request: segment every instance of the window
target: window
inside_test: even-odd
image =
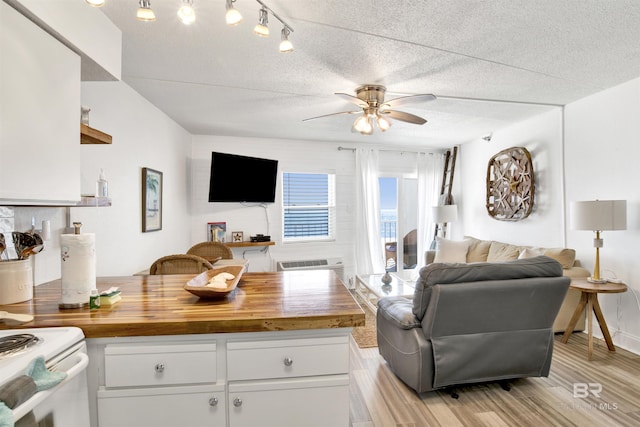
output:
[[[301,173],[285,173],[283,175],[283,241],[326,240],[334,239],[335,219],[335,174]]]

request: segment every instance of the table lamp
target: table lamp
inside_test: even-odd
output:
[[[596,250],[596,255],[593,275],[587,280],[593,283],[605,283],[606,279],[601,278],[600,274],[599,255],[599,249],[603,247],[603,240],[600,236],[601,231],[618,230],[626,230],[626,200],[596,200],[594,201],[579,201],[571,203],[570,221],[573,229],[578,230],[589,230],[595,232],[594,246]]]
[[[442,231],[442,237],[446,238],[447,225],[449,222],[453,222],[457,220],[457,205],[442,205],[438,206],[434,206],[432,209],[433,221],[437,224],[438,230]]]

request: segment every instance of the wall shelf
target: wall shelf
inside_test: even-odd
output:
[[[112,144],[112,136],[93,128],[81,123],[80,126],[81,144]]]
[[[111,198],[105,197],[101,197],[81,196],[81,200],[78,204],[72,207],[107,207],[112,206]]]
[[[265,242],[226,242],[225,245],[229,247],[242,247],[261,246],[270,246],[275,245],[275,241],[267,241]]]

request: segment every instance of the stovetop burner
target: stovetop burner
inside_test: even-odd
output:
[[[15,353],[28,348],[38,343],[41,340],[33,334],[17,334],[15,335],[6,336],[4,337],[0,337],[0,357],[6,355]]]

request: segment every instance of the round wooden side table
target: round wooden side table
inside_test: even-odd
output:
[[[592,310],[595,315],[608,348],[611,351],[615,351],[615,347],[608,329],[596,296],[600,293],[619,293],[627,291],[627,286],[622,283],[592,283],[584,279],[572,279],[570,288],[581,291],[581,296],[580,301],[566,329],[562,338],[562,343],[567,343],[570,336],[573,331],[582,311],[586,309],[588,336],[588,359],[591,360],[593,351],[593,320],[591,314]]]

